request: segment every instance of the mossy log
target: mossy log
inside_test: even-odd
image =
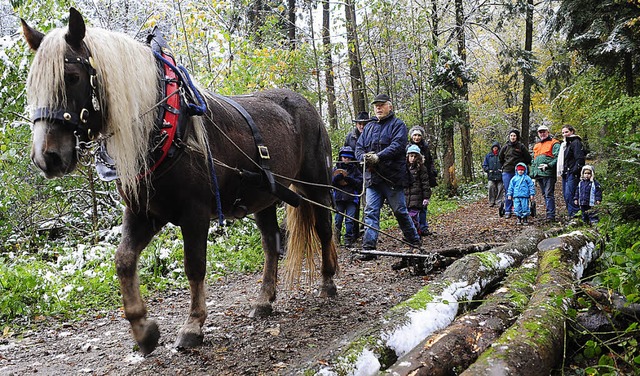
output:
[[[539,252],[539,264],[535,289],[527,307],[515,324],[511,327],[482,354],[477,361],[461,374],[461,376],[491,375],[495,374],[527,376],[540,375],[548,375],[562,357],[565,332],[565,324],[566,312],[572,301],[577,281],[589,263],[600,255],[600,239],[595,232],[576,232],[542,241],[538,246]]]
[[[449,325],[455,318],[461,306],[476,298],[485,294],[488,288],[504,278],[508,268],[516,267],[527,257],[536,252],[536,246],[544,237],[544,232],[531,226],[525,230],[510,243],[487,251],[468,255],[454,262],[440,275],[411,298],[393,308],[372,327],[345,346],[339,357],[330,363],[329,369],[339,375],[354,374],[373,374],[390,366],[401,356],[407,353],[432,333]]]
[[[506,277],[502,286],[486,297],[484,302],[475,310],[459,317],[449,326],[425,339],[421,344],[402,357],[391,367],[386,372],[392,375],[414,375],[435,376],[456,374],[465,369],[476,360],[478,356],[512,324],[525,307],[533,291],[537,270],[537,255],[533,254],[525,262]]]

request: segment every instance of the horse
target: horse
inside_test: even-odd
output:
[[[155,321],[147,316],[147,309],[140,293],[137,265],[140,254],[159,230],[169,223],[179,226],[183,235],[184,269],[189,282],[191,299],[187,318],[179,330],[174,346],[178,348],[193,348],[203,344],[202,327],[207,316],[205,297],[206,253],[208,231],[212,218],[239,218],[253,212],[260,234],[265,257],[261,288],[248,315],[263,318],[272,313],[278,279],[280,229],[276,215],[277,204],[287,202],[286,226],[288,230],[285,275],[288,281],[297,281],[305,262],[312,275],[322,274],[320,297],[333,297],[338,293],[333,278],[338,268],[336,249],[332,234],[330,185],[331,149],[328,135],[318,111],[302,96],[287,89],[274,89],[228,98],[203,90],[196,84],[186,88],[184,75],[173,74],[172,61],[161,63],[169,55],[157,52],[152,46],[121,33],[87,26],[80,12],[71,7],[67,26],[52,30],[45,35],[21,20],[25,40],[35,54],[27,79],[27,103],[33,114],[31,159],[47,179],[61,177],[72,172],[88,150],[96,159],[96,164],[116,175],[117,188],[126,205],[123,213],[122,237],[114,256],[125,315],[130,324],[132,335],[144,355],[151,353],[158,345],[160,331]],[[177,103],[169,104],[172,99],[189,97],[184,92],[195,94],[192,105],[200,109],[200,116],[189,113],[190,107]],[[183,130],[170,141],[166,141],[170,116],[178,118]]]

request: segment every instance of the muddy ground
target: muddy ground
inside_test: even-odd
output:
[[[384,256],[375,261],[351,262],[349,249],[339,248],[341,274],[336,279],[339,297],[327,300],[319,298],[313,288],[303,288],[293,291],[280,288],[272,316],[265,319],[252,319],[247,316],[260,286],[260,274],[239,274],[229,276],[209,285],[207,301],[209,316],[204,326],[205,338],[204,345],[196,350],[178,351],[172,347],[180,324],[184,321],[188,306],[188,290],[170,291],[154,295],[148,302],[150,316],[160,324],[161,338],[159,347],[147,357],[142,357],[135,349],[128,325],[121,310],[98,313],[74,323],[50,322],[40,325],[39,329],[8,338],[0,336],[0,375],[276,375],[302,374],[307,370],[317,370],[323,365],[330,365],[338,351],[358,333],[366,328],[372,320],[415,293],[435,276],[436,271],[426,276],[414,276],[408,270],[394,271],[390,267],[397,259]],[[457,245],[486,242],[508,242],[523,228],[515,224],[515,219],[498,218],[497,210],[488,206],[485,199],[461,208],[453,213],[429,219],[434,235],[423,238],[423,249],[436,249]],[[381,237],[378,250],[399,251],[397,242]]]

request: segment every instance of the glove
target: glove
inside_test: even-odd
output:
[[[549,165],[542,163],[544,164],[540,164],[538,167],[542,172],[543,170],[543,172],[547,170],[548,166]]]
[[[364,159],[366,163],[370,165],[374,165],[378,163],[379,161],[379,156],[373,152],[369,152],[364,155]]]
[[[424,209],[425,208],[429,205],[430,200],[429,202],[429,199],[423,199],[422,205]]]

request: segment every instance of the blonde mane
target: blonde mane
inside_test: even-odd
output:
[[[96,28],[87,28],[86,35],[84,40],[92,56],[97,72],[100,101],[105,120],[104,135],[111,135],[107,140],[107,150],[116,163],[118,176],[123,190],[129,199],[137,201],[140,172],[148,166],[148,155],[150,135],[157,112],[154,108],[158,99],[159,85],[155,57],[149,47],[124,34]],[[46,35],[37,51],[27,81],[28,101],[30,107],[60,107],[65,105],[64,91],[64,56],[68,47],[64,37],[68,28],[54,29]],[[194,125],[196,133],[196,142],[201,145],[204,138],[201,118],[195,118]]]

